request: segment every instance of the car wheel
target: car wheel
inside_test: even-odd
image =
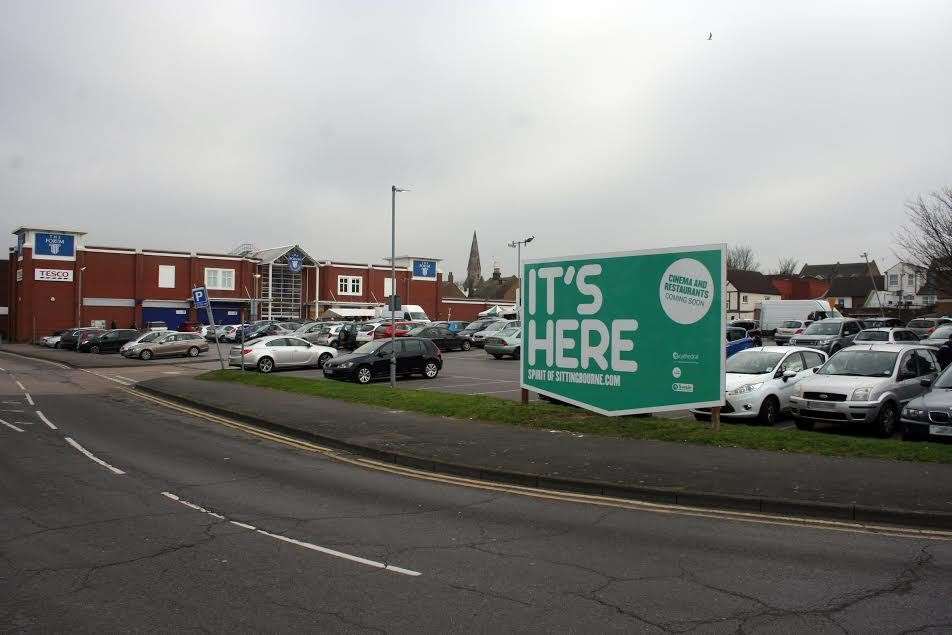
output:
[[[887,438],[891,437],[896,432],[897,420],[897,410],[894,404],[888,402],[882,406],[876,422],[876,429],[877,433],[880,437]]]
[[[369,384],[372,380],[372,374],[371,369],[367,366],[362,366],[357,369],[355,376],[355,381],[360,384]]]
[[[323,368],[327,362],[332,356],[330,353],[324,353],[319,356],[317,363],[317,368]]]
[[[511,357],[515,360],[519,360],[521,352],[520,353],[520,348],[517,347],[514,351]]]
[[[810,431],[814,429],[815,425],[813,421],[799,418],[795,418],[795,424],[798,429],[803,430]]]
[[[90,347],[90,352],[96,354],[100,353],[100,347],[95,345]]]
[[[426,363],[424,369],[423,373],[426,378],[431,379],[436,378],[439,372],[439,368],[437,364],[431,361]]]
[[[503,356],[499,354],[491,354],[493,358],[497,360],[502,359]]]
[[[139,355],[140,359],[147,361],[152,359],[154,355],[152,351],[148,349],[144,349],[146,350],[141,351]]]
[[[264,374],[267,374],[273,371],[274,367],[274,361],[269,357],[264,357],[259,360],[257,367],[258,371]]]
[[[777,400],[772,396],[768,396],[763,402],[758,415],[759,422],[765,425],[774,426],[776,423],[779,410],[779,406]]]
[[[200,351],[201,350],[197,347],[190,347],[187,352],[188,357],[196,357],[199,355]]]
[[[467,351],[471,350],[472,346],[471,342],[467,340],[462,341],[461,350],[463,351]]]

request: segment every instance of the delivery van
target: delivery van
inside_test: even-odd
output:
[[[773,335],[777,328],[788,320],[813,321],[833,317],[843,317],[841,313],[830,305],[829,301],[822,299],[815,299],[811,300],[766,300],[761,303],[760,324],[762,333],[766,335]]]

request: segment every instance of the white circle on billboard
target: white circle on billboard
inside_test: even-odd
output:
[[[679,379],[682,375],[682,371],[681,371],[680,367],[674,367],[672,371],[672,375],[675,379]]]
[[[671,264],[665,271],[660,282],[659,292],[661,305],[668,317],[675,322],[686,325],[695,323],[704,317],[709,310],[714,300],[714,283],[709,270],[704,264],[693,258],[682,258]]]

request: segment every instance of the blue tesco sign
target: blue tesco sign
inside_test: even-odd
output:
[[[287,255],[288,268],[293,273],[298,273],[302,271],[304,263],[304,255],[298,252],[293,252]]]
[[[208,296],[207,291],[205,287],[200,287],[192,289],[192,295],[194,304],[196,308],[208,308]]]
[[[34,256],[54,258],[70,259],[75,257],[75,236],[68,234],[49,233],[37,232],[34,238]]]
[[[414,260],[412,270],[414,278],[423,278],[436,279],[437,275],[437,270],[436,261],[432,260]]]

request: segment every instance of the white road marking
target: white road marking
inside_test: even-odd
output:
[[[20,432],[24,432],[24,430],[14,425],[0,419],[0,424],[4,425],[14,430]]]
[[[15,382],[20,389],[24,391],[26,391],[25,387],[19,380],[15,380]]]
[[[368,566],[414,577],[422,575],[421,573],[407,569],[368,559],[307,542],[298,540],[282,535],[269,532],[241,522],[230,520],[221,515],[206,509],[194,503],[189,502],[170,492],[161,492],[165,496],[188,507],[223,520],[227,520],[231,524],[285,542],[301,547]]]
[[[2,368],[0,368],[0,372],[6,372],[6,369]]]
[[[182,373],[179,371],[162,371],[162,374],[176,375]]]
[[[137,381],[120,375],[114,375],[113,377],[126,381],[134,383]]]
[[[41,411],[37,410],[36,413],[39,418],[49,427],[54,430],[58,429],[56,425],[51,422]]]
[[[30,406],[34,406],[35,404],[30,394],[31,393],[25,392],[25,396],[26,400]]]
[[[65,437],[65,440],[76,449],[93,461],[105,467],[117,475],[124,475],[125,472],[109,464],[95,456],[78,443],[69,437]]]
[[[497,394],[502,393],[519,392],[519,388],[514,389],[502,390],[490,391],[478,392],[468,393],[471,395],[478,395]]]

